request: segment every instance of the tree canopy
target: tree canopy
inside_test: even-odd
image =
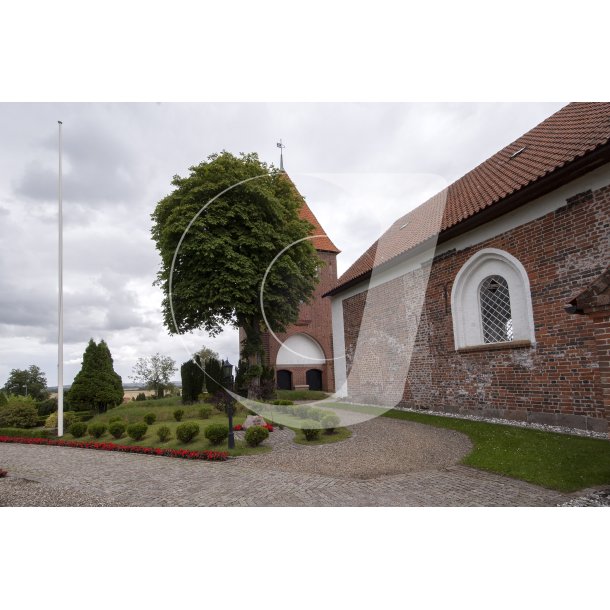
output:
[[[114,371],[112,355],[105,341],[101,340],[98,345],[91,338],[83,355],[83,361],[81,369],[75,378],[66,398],[69,405],[76,409],[87,409],[93,407],[102,412],[106,411],[108,407],[117,405],[122,403],[124,394],[121,377]]]
[[[45,400],[48,396],[47,383],[46,376],[37,365],[32,365],[27,369],[12,369],[4,386],[4,389],[7,394],[27,396],[31,396],[35,400]]]
[[[163,397],[164,390],[170,385],[171,376],[177,369],[175,361],[169,356],[164,356],[158,353],[151,356],[140,357],[134,366],[132,379],[145,382],[150,389],[154,389],[159,398]]]
[[[262,162],[255,153],[236,156],[222,152],[191,168],[188,177],[175,176],[172,182],[175,189],[158,203],[153,214],[152,237],[161,256],[161,266],[156,282],[164,291],[163,308],[164,323],[171,335],[202,329],[215,336],[227,325],[244,328],[246,338],[241,350],[254,364],[261,362],[263,319],[260,301],[260,291],[265,271],[269,269],[264,290],[265,313],[271,328],[278,333],[297,320],[300,304],[310,301],[318,280],[317,271],[321,263],[311,242],[307,239],[313,226],[299,217],[301,199],[287,176]],[[219,195],[196,219],[179,243],[190,222],[210,200]],[[275,257],[287,246],[292,246],[271,266]],[[170,274],[175,255],[175,262],[171,287]],[[176,326],[172,318],[171,305],[175,314]]]

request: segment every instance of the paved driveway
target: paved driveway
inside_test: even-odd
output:
[[[470,450],[469,440],[458,432],[382,418],[356,426],[353,438],[340,443],[315,447],[294,446],[287,431],[272,434],[276,447],[272,453],[254,457],[244,457],[221,463],[195,462],[169,458],[76,449],[9,444],[0,444],[0,467],[9,470],[11,477],[0,480],[0,505],[185,506],[547,506],[565,502],[570,496],[504,477],[472,469],[458,464],[461,457]]]

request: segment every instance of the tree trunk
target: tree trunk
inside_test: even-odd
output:
[[[244,348],[248,361],[250,367],[257,367],[260,371],[262,347],[262,341],[260,327],[260,320],[255,319],[243,324],[244,331],[246,336]],[[254,400],[260,399],[260,374],[250,378],[248,389],[248,398]]]

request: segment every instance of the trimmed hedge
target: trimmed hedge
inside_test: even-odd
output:
[[[128,436],[134,440],[138,441],[142,439],[145,435],[149,427],[144,423],[139,423],[130,424],[127,428],[127,432]]]
[[[268,438],[269,434],[269,430],[267,428],[260,426],[252,426],[248,428],[245,434],[245,440],[247,444],[251,447],[255,447]]]
[[[120,439],[126,431],[126,424],[121,420],[116,420],[109,424],[109,431],[112,436],[116,439]]]
[[[302,429],[306,440],[310,441],[318,439],[321,431],[320,425],[317,421],[313,420],[306,420],[302,422]]]
[[[143,418],[145,423],[148,425],[152,425],[156,420],[156,414],[154,413],[147,413]]]
[[[193,422],[187,422],[180,425],[176,428],[176,438],[182,442],[187,443],[194,439],[198,435],[200,431],[199,425]]]
[[[54,435],[49,430],[33,429],[8,428],[0,428],[0,436],[13,437],[30,438],[48,438]]]
[[[209,440],[211,444],[216,445],[221,443],[228,438],[229,433],[229,429],[227,425],[218,423],[220,424],[212,424],[206,428],[204,434],[205,438]]]
[[[184,415],[184,410],[182,409],[176,409],[173,413],[174,419],[179,422],[181,421]]]
[[[171,438],[171,432],[170,428],[166,425],[163,425],[157,429],[156,433],[158,437],[160,442],[165,442]]]
[[[83,422],[76,422],[71,424],[67,431],[75,438],[80,438],[86,434],[87,430],[87,425]]]
[[[104,435],[107,429],[107,425],[101,422],[95,422],[88,425],[87,429],[88,433],[95,438],[99,438]]]

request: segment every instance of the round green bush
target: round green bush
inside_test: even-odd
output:
[[[320,423],[314,420],[304,420],[302,424],[303,433],[306,439],[306,440],[310,441],[318,439],[321,431],[320,427]]]
[[[203,406],[199,408],[199,416],[203,419],[209,419],[213,411],[213,408],[209,406]]]
[[[146,424],[151,425],[156,421],[156,414],[152,413],[147,413],[143,418]]]
[[[144,422],[140,422],[129,425],[127,428],[127,432],[128,436],[134,440],[138,441],[142,439],[145,435],[147,431],[148,427]]]
[[[139,393],[138,393],[135,399],[135,401],[146,401],[146,397],[145,393],[141,392]]]
[[[184,410],[182,409],[176,409],[173,413],[174,419],[179,422],[182,420],[184,414]]]
[[[67,411],[63,413],[63,420],[65,429],[69,429],[70,426],[77,421],[77,417],[75,413]],[[49,415],[46,420],[44,426],[46,428],[57,428],[58,422],[58,413],[56,412]]]
[[[177,439],[184,443],[188,443],[199,434],[200,430],[199,425],[194,422],[187,422],[180,425],[176,428],[176,435]]]
[[[101,422],[94,422],[89,425],[87,430],[89,434],[95,438],[100,438],[105,433],[107,429],[107,425]]]
[[[112,422],[109,426],[109,431],[112,436],[116,439],[118,439],[122,437],[126,430],[126,424],[122,421],[117,420]]]
[[[206,428],[204,434],[205,438],[209,440],[211,444],[216,445],[221,443],[228,438],[229,430],[227,425],[218,423],[220,424],[212,424]]]
[[[308,414],[309,418],[320,422],[325,415],[326,417],[327,411],[320,409],[312,407],[311,407]]]
[[[0,409],[0,427],[28,428],[35,427],[38,423],[38,412],[36,404],[31,397],[15,396],[9,396],[6,403]]]
[[[255,447],[268,438],[270,432],[265,428],[261,426],[252,426],[247,429],[245,436],[245,440],[247,444],[251,447]]]
[[[156,433],[158,437],[160,442],[165,442],[171,438],[171,431],[169,427],[165,425],[163,425],[157,429]]]
[[[87,430],[87,424],[83,422],[75,422],[69,426],[68,431],[74,438],[80,438],[86,434]]]
[[[296,414],[299,418],[305,419],[310,418],[310,411],[313,408],[307,405],[297,405],[295,410]]]
[[[324,429],[325,427],[325,434],[332,434],[335,432],[335,428],[339,426],[340,422],[340,417],[334,414],[326,414],[321,420],[321,424]]]

